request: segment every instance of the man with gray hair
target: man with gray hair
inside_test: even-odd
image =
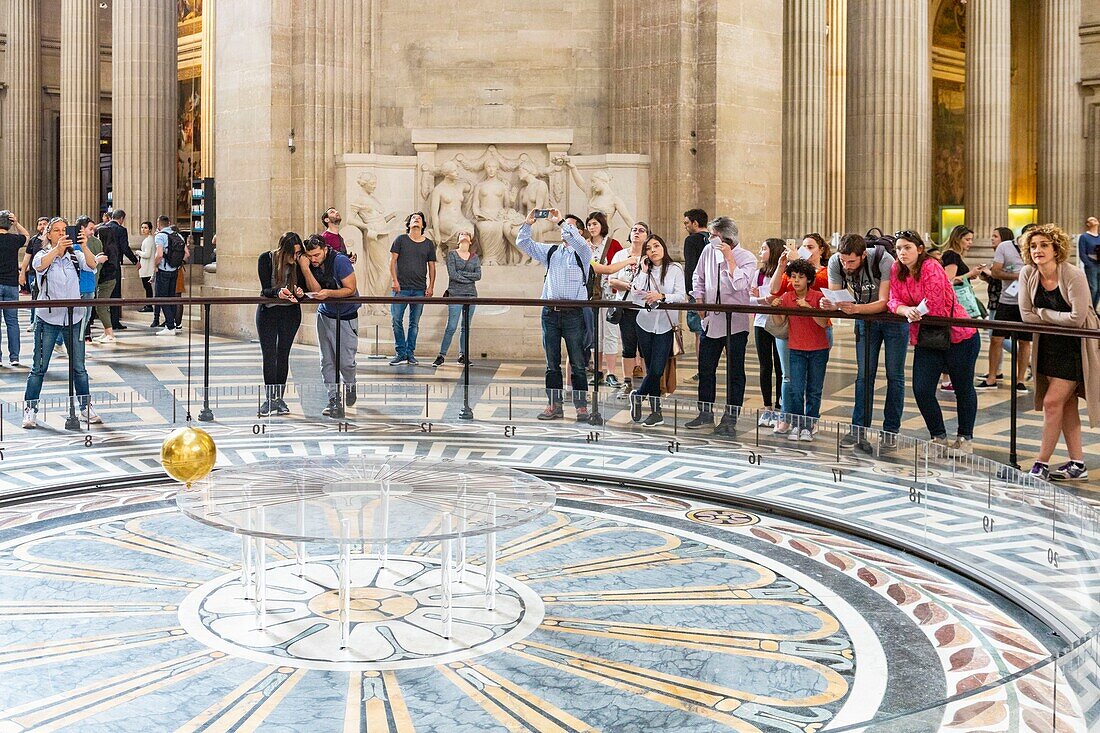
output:
[[[726,410],[714,434],[732,436],[735,432],[737,409],[743,405],[746,381],[744,364],[751,318],[749,314],[706,311],[706,304],[747,305],[757,266],[757,257],[740,246],[738,226],[731,218],[722,216],[712,220],[708,226],[709,243],[702,250],[693,277],[691,294],[697,303],[703,329],[698,352],[698,388],[699,416],[686,424],[686,428],[697,429],[714,425],[713,404],[716,398],[716,372],[723,350],[727,349],[727,369]]]

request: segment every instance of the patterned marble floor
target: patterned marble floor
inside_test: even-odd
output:
[[[328,666],[308,663],[310,642],[324,646],[335,625],[325,598],[333,557],[322,553],[310,556],[311,583],[276,582],[266,631],[258,631],[252,605],[232,598],[240,583],[238,540],[181,516],[170,499],[175,489],[151,484],[27,506],[0,531],[0,629],[7,642],[0,650],[0,730],[73,731],[225,730],[328,731],[816,731],[858,722],[876,713],[913,709],[969,688],[1003,668],[1045,653],[1043,635],[1033,621],[940,569],[874,545],[755,512],[601,485],[561,483],[557,510],[537,522],[502,535],[500,571],[508,583],[495,612],[484,612],[475,578],[481,560],[475,552],[470,581],[458,595],[457,633],[451,642],[439,636],[438,595],[398,588],[382,605],[375,596],[356,597],[352,645],[371,661]],[[953,730],[1031,730],[999,726],[1042,706],[1006,697],[1003,689],[976,706],[959,705],[950,711]],[[407,563],[433,562],[440,548],[428,542],[400,549]],[[360,577],[390,586],[368,557],[356,557]],[[271,564],[291,564],[291,547],[275,544]],[[1059,730],[1083,730],[1077,708]]]

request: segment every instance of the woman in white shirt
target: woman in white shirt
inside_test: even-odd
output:
[[[646,309],[637,312],[637,335],[639,350],[646,364],[645,378],[630,396],[631,419],[635,422],[641,421],[642,398],[650,397],[652,411],[642,424],[652,427],[663,424],[660,402],[662,375],[673,348],[674,328],[680,318],[671,311],[658,309],[661,302],[680,303],[687,301],[684,268],[672,260],[665,243],[659,236],[651,234],[645,244],[645,256],[631,286],[631,300]]]
[[[153,226],[150,221],[142,221],[141,226],[141,233],[144,237],[139,252],[139,274],[147,299],[153,299],[152,279],[154,272],[154,259],[156,247]],[[140,312],[153,312],[153,305],[145,305]],[[159,325],[154,322],[154,326]]]

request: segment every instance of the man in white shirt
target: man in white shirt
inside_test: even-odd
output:
[[[743,405],[746,379],[744,363],[751,318],[748,314],[705,311],[706,304],[748,305],[757,265],[757,257],[740,246],[738,225],[729,217],[719,217],[708,224],[709,242],[700,255],[693,277],[691,293],[699,307],[703,332],[700,339],[698,358],[699,385],[698,389],[699,415],[684,426],[693,430],[714,425],[713,406],[716,396],[716,372],[723,351],[728,345],[726,402],[727,408],[714,434],[734,436],[737,413]]]

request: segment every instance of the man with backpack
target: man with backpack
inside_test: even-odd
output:
[[[175,298],[178,273],[186,258],[186,243],[182,235],[172,226],[170,218],[162,214],[158,219],[158,231],[154,239],[156,248],[154,258],[155,284],[154,298]],[[172,305],[156,306],[163,315],[163,329],[156,334],[159,336],[173,336],[181,326],[181,307]]]
[[[587,422],[589,415],[587,405],[587,382],[585,372],[585,325],[582,307],[544,307],[542,313],[542,336],[547,365],[544,383],[549,404],[537,417],[541,420],[554,420],[563,418],[564,385],[561,361],[561,341],[565,342],[570,365],[573,399],[578,422]],[[541,298],[547,300],[587,301],[589,296],[587,285],[591,266],[591,249],[572,220],[564,218],[557,209],[550,209],[548,218],[552,223],[561,227],[562,243],[552,245],[535,242],[532,235],[536,210],[531,210],[517,235],[516,246],[532,259],[546,267]]]
[[[895,448],[904,406],[905,364],[909,338],[908,324],[902,323],[856,320],[855,324],[857,365],[857,373],[851,431],[840,440],[843,447],[859,446],[864,450],[869,450],[869,444],[859,428],[870,428],[873,410],[865,410],[865,378],[869,380],[873,393],[880,353],[885,345],[887,386],[883,426],[882,445]],[[870,240],[858,234],[848,234],[843,237],[828,263],[829,288],[834,291],[847,290],[855,302],[835,303],[826,296],[821,301],[821,308],[829,310],[838,309],[847,314],[871,315],[886,312],[889,299],[890,275],[895,260],[891,253],[892,239],[872,235]],[[869,348],[863,339],[870,339]],[[864,360],[869,349],[869,361]]]

